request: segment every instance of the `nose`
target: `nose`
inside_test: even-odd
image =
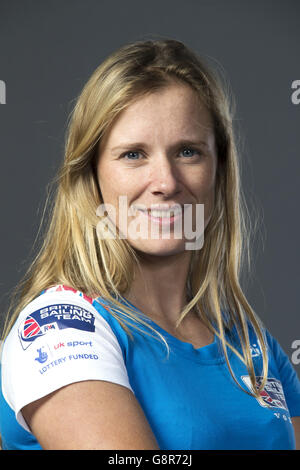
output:
[[[174,165],[166,158],[160,158],[157,162],[153,163],[151,170],[150,179],[151,184],[150,185],[151,192],[154,194],[162,194],[166,196],[171,196],[176,193],[180,191],[180,185],[178,176],[178,172]]]

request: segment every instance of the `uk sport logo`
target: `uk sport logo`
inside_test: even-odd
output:
[[[44,335],[48,332],[69,328],[73,328],[84,331],[92,332],[96,331],[94,326],[95,318],[91,312],[80,306],[66,303],[61,304],[55,304],[44,307],[35,311],[26,317],[24,321],[19,328],[19,336],[22,347],[26,349],[39,337]]]
[[[272,378],[268,378],[264,388],[260,393],[261,398],[262,398],[265,405],[263,405],[259,402],[263,406],[276,408],[280,408],[288,411],[288,409],[285,398],[282,385],[278,379]],[[241,376],[242,379],[249,389],[251,392],[252,390],[251,382],[249,376]],[[263,377],[259,376],[255,378],[256,380],[257,389],[262,382]]]

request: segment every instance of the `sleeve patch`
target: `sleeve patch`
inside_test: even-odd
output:
[[[35,311],[26,317],[19,327],[19,338],[23,349],[27,349],[35,339],[48,333],[46,332],[70,328],[74,328],[82,331],[95,332],[95,317],[91,312],[80,306],[67,303],[61,303],[59,304],[52,304]]]

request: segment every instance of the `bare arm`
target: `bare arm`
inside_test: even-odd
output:
[[[292,417],[291,419],[292,421],[295,433],[296,446],[296,450],[300,450],[300,417]]]
[[[130,449],[159,449],[158,445],[144,414],[134,394],[127,388],[114,383],[96,380],[73,383],[58,390],[40,399],[25,406],[22,410],[23,415],[31,430],[39,442],[43,449],[72,449],[76,450],[85,449],[115,449],[119,450]]]

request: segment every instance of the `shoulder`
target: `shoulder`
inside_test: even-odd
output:
[[[97,330],[102,329],[111,330],[108,320],[110,311],[104,299],[96,302],[94,298],[88,296],[82,292],[66,285],[56,285],[43,291],[27,305],[20,313],[11,333],[11,337],[17,332],[23,349],[27,349],[36,339],[49,333],[53,333],[62,330],[77,330],[81,332],[88,332],[93,333]]]
[[[83,299],[92,305],[95,297],[92,297],[88,296],[79,290],[64,284],[58,284],[56,285],[48,288],[42,291],[39,296],[46,293],[54,293],[52,292],[58,293],[60,292],[65,294],[66,293],[74,294],[79,297]]]
[[[112,331],[119,343],[123,353],[128,344],[128,338],[122,326],[123,314],[119,311],[118,317],[113,309],[114,305],[108,300],[98,295],[88,296],[81,291],[66,285],[59,284],[43,290],[38,298],[42,297],[41,301],[46,303],[54,301],[57,304],[63,302],[65,314],[61,318],[70,327],[74,326],[80,329],[85,327],[97,332],[104,329]],[[84,309],[82,316],[78,310],[79,307]],[[70,312],[67,311],[66,301],[68,300]],[[53,308],[49,306],[48,319]],[[76,306],[76,311],[74,312],[72,306]]]
[[[122,344],[122,337],[119,333],[120,326],[111,314],[111,309],[107,301],[100,297],[90,297],[80,291],[66,285],[59,284],[46,289],[25,306],[25,307],[20,313],[13,327],[4,343],[3,351],[4,357],[11,351],[21,346],[22,350],[32,349],[37,345],[61,338],[71,338],[75,337],[81,339],[88,338],[93,339],[95,344],[105,339],[106,343],[120,351]]]
[[[96,308],[92,298],[87,298],[82,292],[63,286],[58,285],[44,291],[34,299],[23,309],[4,343],[2,354],[2,367],[3,393],[7,402],[18,414],[23,406],[54,391],[68,384],[85,380],[105,380],[120,384],[131,389],[128,379],[126,367],[119,339],[111,327],[104,312],[108,313],[105,307],[105,302]]]

